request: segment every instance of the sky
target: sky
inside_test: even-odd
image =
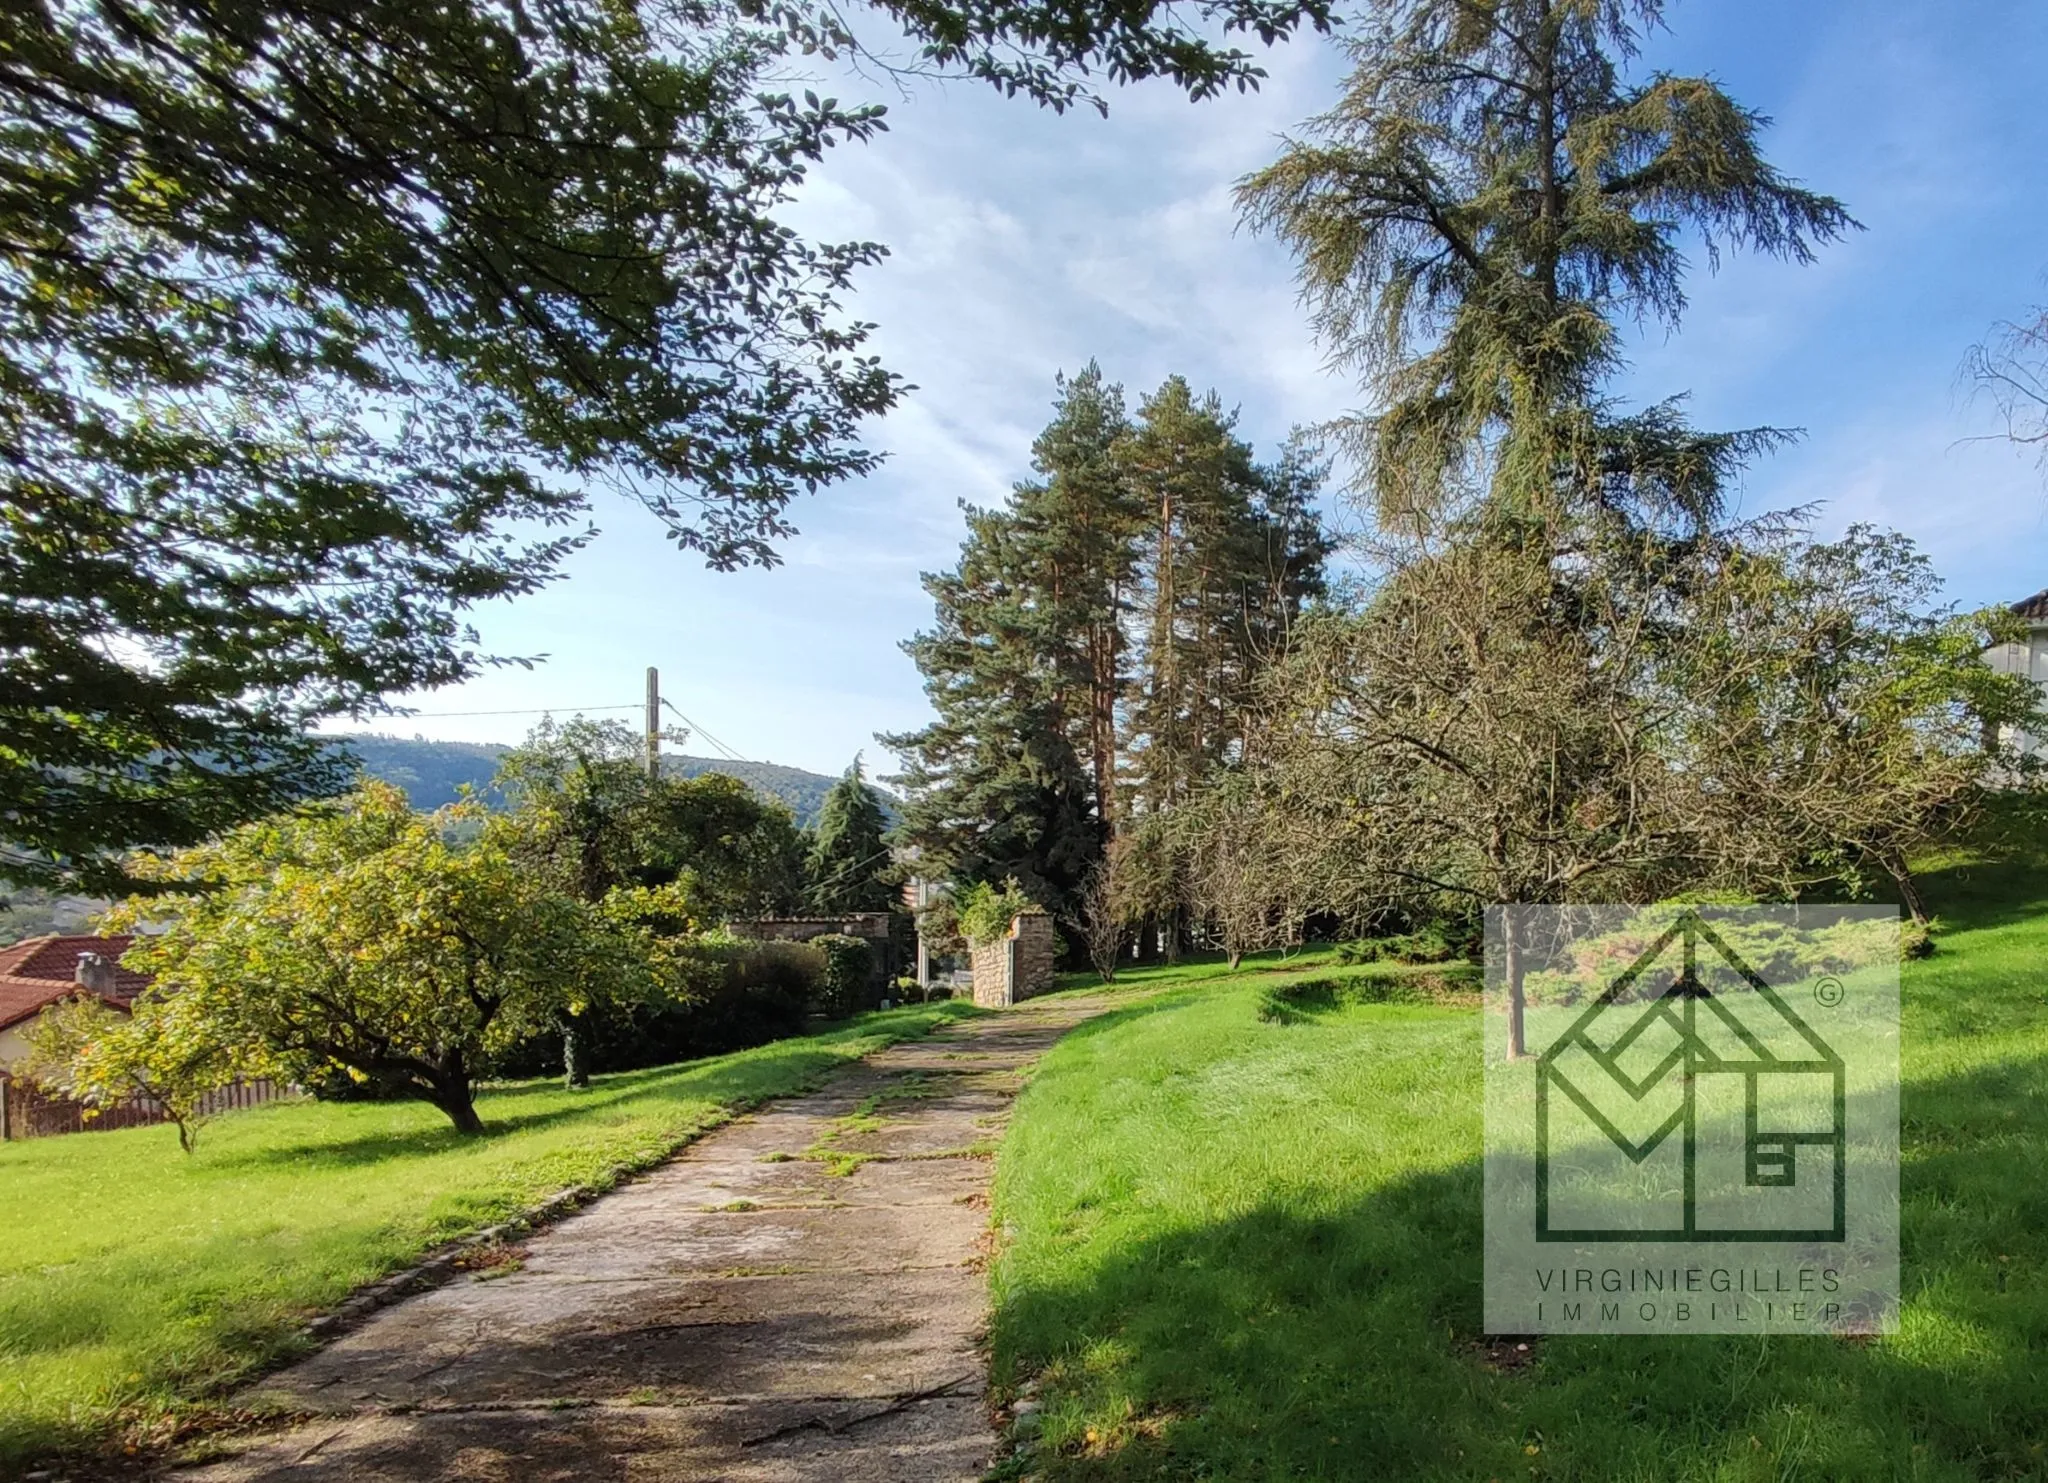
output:
[[[878,324],[872,349],[916,387],[868,436],[889,457],[877,473],[799,503],[780,568],[717,574],[663,542],[651,516],[611,499],[596,505],[603,532],[545,591],[473,615],[486,650],[537,660],[405,701],[417,715],[376,719],[368,729],[440,739],[515,742],[543,709],[631,717],[653,664],[667,699],[702,732],[685,746],[836,773],[863,751],[871,776],[894,766],[874,734],[915,728],[929,717],[919,675],[898,645],[933,618],[919,576],[957,560],[964,502],[992,505],[1029,472],[1029,443],[1049,415],[1055,376],[1094,360],[1135,399],[1177,372],[1240,410],[1239,431],[1270,457],[1289,431],[1362,405],[1310,334],[1284,250],[1237,228],[1230,186],[1274,156],[1280,136],[1334,101],[1344,62],[1328,42],[1311,38],[1270,51],[1260,91],[1197,103],[1150,83],[1111,94],[1111,116],[1049,113],[970,84],[923,85],[908,94],[843,78],[832,91],[886,102],[890,132],[827,157],[788,219],[816,238],[880,240],[892,255],[857,281],[853,312]],[[1639,403],[1683,393],[1699,426],[1799,428],[1801,440],[1749,471],[1739,495],[1743,513],[1815,504],[1818,534],[1866,521],[1913,536],[1963,605],[2013,600],[2048,586],[2048,482],[2030,457],[1995,439],[1992,414],[1958,377],[1965,353],[1996,324],[2048,300],[2048,113],[2038,98],[2048,54],[2048,7],[2031,0],[1674,0],[1639,67],[1711,77],[1773,120],[1764,147],[1781,170],[1843,200],[1865,228],[1804,266],[1741,255],[1692,265],[1683,323],[1637,329],[1620,395]]]

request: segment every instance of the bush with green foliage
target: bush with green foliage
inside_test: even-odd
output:
[[[818,998],[818,1008],[829,1017],[839,1018],[874,1006],[876,998],[873,985],[875,959],[872,945],[864,939],[845,934],[833,933],[814,938],[807,945],[823,953],[824,963]]]
[[[983,946],[1000,940],[1009,935],[1015,917],[1038,909],[1013,878],[999,888],[987,882],[975,883],[959,895],[956,911],[957,929],[971,946]]]
[[[1264,990],[1257,1011],[1263,1021],[1286,1024],[1297,1023],[1351,1005],[1440,1003],[1476,995],[1482,987],[1482,970],[1475,964],[1460,962],[1395,966],[1388,963],[1347,974],[1323,974],[1295,980]]]
[[[1925,954],[1926,934],[1917,924],[1883,919],[1850,919],[1808,929],[1780,916],[1752,919],[1709,916],[1708,925],[1741,961],[1773,985],[1795,984],[1820,974],[1844,974]],[[1641,919],[1571,944],[1567,955],[1527,974],[1523,986],[1528,1003],[1570,1006],[1600,995],[1669,930],[1675,913],[1665,908],[1646,908]],[[1646,996],[1662,991],[1662,985],[1639,980],[1631,996]]]
[[[473,1101],[475,1083],[491,1056],[596,1004],[644,999],[669,971],[658,939],[576,897],[521,861],[509,821],[488,819],[473,841],[453,843],[451,827],[481,812],[473,803],[425,816],[410,809],[398,788],[371,782],[332,808],[245,825],[214,842],[146,865],[152,890],[109,913],[116,930],[163,929],[140,937],[123,961],[155,978],[124,1028],[101,1038],[95,1056],[162,1063],[159,1048],[225,1062],[238,1072],[306,1083],[334,1070],[362,1084],[382,1084],[434,1104],[465,1134],[483,1131]]]
[[[670,1064],[745,1049],[804,1032],[810,1012],[819,999],[826,959],[808,943],[708,938],[668,944],[676,972],[665,990],[642,1001],[595,1004],[573,1019],[580,1059],[590,1072],[598,1074]],[[550,1028],[532,1034],[491,1060],[490,1075],[517,1078],[556,1074],[564,1069],[562,1036]]]
[[[1455,941],[1442,925],[1433,923],[1414,932],[1354,940],[1339,945],[1336,955],[1339,962],[1349,965],[1373,963],[1430,964],[1447,962],[1470,951],[1470,944]]]

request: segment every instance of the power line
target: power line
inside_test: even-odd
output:
[[[660,702],[688,726],[694,735],[700,737],[724,754],[726,760],[741,762],[749,760],[714,736],[686,715],[664,696]]]
[[[448,712],[395,711],[390,714],[393,719],[427,719],[471,717],[555,714],[565,712],[579,712],[628,710],[641,709],[639,704],[627,705],[557,706],[517,709],[456,711]]]
[[[565,706],[432,712],[414,711],[392,712],[391,720],[463,718],[638,710],[644,709],[644,702],[612,705]],[[676,715],[692,732],[723,754],[726,761],[743,762],[750,760],[690,718],[665,697],[661,697],[660,704]]]
[[[814,888],[821,890],[834,886],[849,878],[852,872],[861,870],[885,859],[893,857],[893,850],[886,844],[882,850],[864,859],[843,865],[829,876],[814,884]]]

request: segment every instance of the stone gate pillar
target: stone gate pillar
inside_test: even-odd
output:
[[[971,946],[974,1002],[984,1007],[999,1008],[1050,990],[1054,981],[1055,931],[1051,917],[1037,910],[1014,917],[1007,935],[994,941]]]

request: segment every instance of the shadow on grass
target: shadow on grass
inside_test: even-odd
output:
[[[1763,1480],[2048,1478],[2048,1196],[2037,1174],[2048,1151],[2048,1058],[1904,1088],[1907,1153],[1902,1173],[1905,1317],[1901,1334],[1876,1342],[1800,1336],[1548,1336],[1519,1351],[1482,1337],[1481,1169],[1476,1158],[1406,1177],[1323,1214],[1313,1191],[1270,1201],[1214,1222],[1105,1248],[1094,1262],[1068,1261],[1071,1282],[1000,1286],[993,1336],[998,1387],[1043,1377],[1043,1451],[1032,1464],[1052,1478]]]
[[[480,1087],[475,1102],[486,1127],[481,1138],[465,1135],[442,1121],[348,1137],[317,1137],[214,1155],[211,1161],[218,1170],[287,1166],[306,1170],[355,1167],[382,1162],[427,1159],[613,1112],[644,1112],[662,1102],[701,1102],[733,1107],[802,1089],[847,1063],[844,1043],[878,1036],[898,1039],[907,1027],[929,1022],[931,1029],[984,1012],[965,1004],[936,1004],[878,1012],[825,1026],[815,1033],[701,1060],[599,1075],[588,1088],[570,1091],[551,1081]],[[516,1112],[502,1110],[507,1101],[548,1097],[553,1104]],[[401,1104],[426,1110],[424,1102]]]
[[[1231,969],[1224,953],[1207,951],[1184,954],[1178,962],[1132,963],[1119,967],[1115,981],[1105,983],[1093,969],[1071,970],[1058,974],[1052,994],[1116,994],[1151,990],[1166,985],[1204,983],[1214,986],[1261,974],[1301,972],[1333,964],[1336,943],[1307,943],[1291,949],[1274,949],[1246,955],[1237,969]]]
[[[1949,930],[1985,930],[2039,920],[2048,913],[2048,868],[2031,856],[2001,859],[1957,861],[1923,873],[1919,878],[1923,890],[1935,907],[1942,925]]]

